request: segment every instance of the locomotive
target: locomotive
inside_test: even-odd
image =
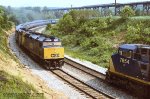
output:
[[[45,25],[49,23],[49,21],[45,21],[40,20],[40,21],[31,22],[23,24],[21,24],[16,27],[15,36],[16,42],[19,46],[27,52],[37,61],[43,66],[47,69],[52,69],[61,68],[63,66],[64,62],[64,48],[62,46],[60,39],[54,36],[49,36],[42,34],[31,31],[28,31],[28,29],[38,26]]]
[[[110,83],[114,84],[120,87],[124,88],[135,95],[144,98],[150,98],[150,94],[149,96],[150,90],[150,47],[149,45],[139,44],[122,44],[118,49],[117,53],[113,54],[111,57],[110,64],[107,72],[106,73],[106,80]]]

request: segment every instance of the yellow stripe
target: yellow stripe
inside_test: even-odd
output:
[[[149,85],[150,85],[150,82],[148,81],[141,80],[141,79],[130,76],[124,74],[116,71],[113,64],[112,60],[110,60],[110,63],[109,70],[107,70],[119,76],[130,79],[136,81],[137,81],[144,84]]]
[[[149,85],[150,85],[150,82],[149,81],[145,81],[138,78],[132,77],[118,72],[109,71],[111,72],[122,77],[127,78],[132,80],[137,81],[144,84]]]

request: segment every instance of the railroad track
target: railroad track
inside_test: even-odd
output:
[[[106,75],[102,73],[97,71],[85,66],[70,59],[65,57],[65,62],[67,65],[68,63],[70,67],[71,66],[77,69],[79,69],[79,70],[84,72],[90,75],[95,77],[96,78],[101,79],[103,82],[105,79]]]
[[[88,97],[86,98],[97,99],[114,99],[114,97],[110,95],[109,95],[106,93],[99,91],[94,88],[90,86],[84,82],[74,77],[61,69],[57,70],[52,70],[51,72],[56,75],[63,80],[69,84],[77,89],[82,93]]]

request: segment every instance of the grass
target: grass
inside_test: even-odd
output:
[[[0,99],[29,99],[33,98],[40,99],[44,99],[44,96],[41,94],[40,93],[41,96],[36,95],[38,94],[38,93],[31,84],[26,83],[21,80],[21,78],[12,76],[7,73],[4,71],[0,71]]]
[[[92,56],[88,55],[86,51],[81,50],[77,47],[72,49],[72,48],[65,46],[65,54],[66,54],[74,58],[79,58],[77,59],[89,61],[102,67],[107,68],[109,66],[108,62],[104,62],[102,59],[102,57]],[[105,53],[107,54],[101,56],[105,57],[109,57],[110,52],[109,54]],[[101,62],[99,61],[102,60]]]
[[[131,19],[150,19],[150,16],[133,16],[135,17],[131,17]]]
[[[2,43],[0,44],[0,53],[3,57],[0,56],[0,59],[2,59],[3,61],[5,61],[5,59],[10,58],[19,63],[19,61],[17,60],[17,58],[10,52],[8,46],[7,45],[8,34],[5,33],[4,31],[0,31],[0,42]],[[4,59],[4,58],[6,58]]]
[[[0,33],[0,43],[1,41],[0,47],[1,53],[6,57],[10,56],[9,55],[9,51],[7,47],[7,39],[6,41],[7,35],[5,33],[1,32]]]

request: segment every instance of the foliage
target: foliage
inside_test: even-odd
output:
[[[15,22],[13,23],[16,25],[20,24],[19,23],[19,22],[16,17],[15,15],[10,15],[9,17],[9,21]]]
[[[14,15],[16,19],[15,19],[17,24],[20,23],[24,23],[29,21],[45,19],[56,19],[61,18],[64,14],[64,12],[62,11],[57,11],[53,12],[55,11],[50,11],[48,7],[44,6],[46,7],[26,7],[14,8],[9,6],[5,9],[7,10],[7,14],[8,12],[12,18],[13,15],[13,21],[14,19]]]
[[[19,98],[24,99],[28,99],[32,97],[32,96],[29,95],[33,94],[38,92],[31,86],[32,85],[26,83],[21,80],[21,78],[15,77],[10,75],[3,71],[0,71],[0,81],[1,79],[0,84],[0,93],[1,91],[0,96],[0,98],[3,99],[10,99],[8,98],[15,99],[21,99]],[[41,95],[40,99],[44,99],[43,95],[42,97]],[[30,94],[25,94],[25,93],[29,93]]]
[[[68,33],[69,34],[73,32],[74,31],[74,27],[75,23],[74,24],[73,19],[71,15],[67,14],[61,19],[60,20],[60,21],[58,25],[59,28],[60,26],[59,30],[63,32],[64,34]]]
[[[46,30],[50,30],[52,26],[50,25],[52,24],[47,24],[46,29]]]
[[[123,19],[127,19],[127,18],[135,15],[135,11],[130,7],[128,6],[126,6],[121,10],[120,15]]]
[[[115,51],[120,44],[125,43],[139,43],[150,44],[150,40],[149,38],[150,34],[149,29],[150,31],[150,19],[148,18],[133,18],[135,17],[125,19],[120,17],[115,18],[111,16],[104,18],[96,18],[97,14],[92,14],[95,12],[91,12],[81,11],[72,10],[71,12],[66,14],[60,19],[59,23],[55,26],[52,27],[51,30],[57,36],[61,38],[62,38],[62,42],[65,47],[65,52],[76,57],[87,60],[104,67],[108,67],[108,64],[110,57]],[[94,18],[90,18],[91,16],[96,17]],[[127,14],[128,17],[131,14]],[[131,11],[126,11],[129,12]]]
[[[12,26],[12,24],[9,20],[9,15],[8,17],[7,12],[5,8],[1,6],[0,7],[0,21],[1,25],[0,23],[0,29],[2,29],[9,30]]]
[[[150,35],[150,31],[148,30],[150,30],[149,26],[150,28],[150,24],[149,22],[148,24],[149,20],[137,20],[134,22],[132,21],[134,20],[130,20],[129,24],[130,23],[129,25],[128,23],[126,38],[126,42],[130,43],[134,42],[135,43],[139,43],[150,44],[150,38],[149,40]],[[134,23],[134,25],[132,24]]]

